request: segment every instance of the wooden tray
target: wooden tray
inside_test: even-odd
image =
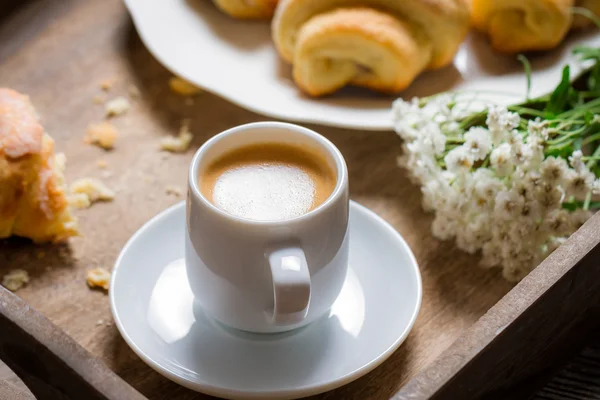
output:
[[[24,240],[0,240],[0,275],[14,268],[24,268],[31,274],[31,282],[17,294],[67,334],[110,370],[148,398],[193,399],[206,397],[172,383],[151,370],[129,349],[113,325],[106,294],[88,289],[84,281],[87,269],[99,266],[110,269],[118,253],[130,235],[150,217],[181,199],[165,194],[166,185],[185,187],[187,167],[194,150],[210,136],[235,125],[264,119],[205,92],[195,99],[195,105],[187,105],[167,87],[169,72],[159,65],[142,45],[120,0],[44,0],[26,3],[20,7],[3,7],[0,0],[0,84],[29,94],[58,149],[67,154],[67,179],[97,176],[117,191],[116,201],[78,212],[84,237],[72,239],[69,246],[35,246]],[[563,355],[574,334],[585,333],[588,320],[597,314],[600,294],[599,263],[600,215],[593,218],[561,248],[516,287],[504,282],[497,271],[478,268],[478,259],[460,252],[452,244],[435,240],[430,233],[431,215],[422,212],[420,192],[396,165],[396,156],[401,153],[401,140],[393,133],[359,132],[310,126],[336,143],[349,163],[351,197],[388,220],[407,239],[421,267],[424,293],[423,304],[415,328],[400,349],[380,367],[354,383],[313,398],[326,399],[384,399],[503,397],[519,382],[530,383]],[[103,94],[98,85],[104,79],[115,79],[115,86],[103,96],[110,98],[125,94],[132,83],[140,89],[141,95],[128,114],[113,120],[121,134],[115,150],[108,152],[81,143],[88,124],[103,120],[103,107],[92,102],[94,95]],[[162,156],[157,149],[161,136],[177,133],[181,119],[190,117],[195,139],[187,154]],[[105,178],[95,162],[105,159],[112,176]]]

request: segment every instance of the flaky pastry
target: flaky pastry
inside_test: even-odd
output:
[[[497,51],[507,53],[513,53],[536,50],[546,50],[556,47],[563,39],[569,31],[573,18],[571,8],[574,4],[574,0],[472,0],[472,20],[475,27],[488,36],[492,47]]]
[[[331,93],[347,84],[366,87],[383,92],[397,92],[407,87],[422,70],[439,68],[450,64],[469,28],[469,8],[466,0],[282,0],[277,8],[272,24],[272,34],[277,49],[283,59],[293,64],[293,75],[298,86],[311,95],[317,96]]]
[[[213,0],[216,6],[225,13],[235,18],[245,19],[262,18],[271,18],[279,0]]]
[[[0,239],[13,235],[30,238],[37,242],[59,242],[77,234],[77,221],[71,214],[66,194],[66,186],[63,174],[64,164],[64,155],[54,153],[54,141],[44,130],[40,124],[34,109],[28,97],[10,89],[0,88]]]

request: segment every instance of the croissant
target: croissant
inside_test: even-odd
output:
[[[54,141],[44,130],[40,124],[28,97],[10,89],[0,88],[0,238],[16,235],[30,238],[37,242],[59,242],[77,234],[77,221],[71,214],[65,191],[66,186],[63,174],[64,156],[54,154]]]
[[[572,18],[571,8],[574,4],[574,0],[472,0],[472,23],[480,31],[488,35],[492,46],[497,51],[507,53],[515,53],[523,51],[542,50],[554,48],[562,41],[571,26]]]
[[[235,18],[245,19],[260,18],[271,18],[278,2],[278,0],[212,0],[218,8],[225,13]]]
[[[281,58],[293,64],[293,76],[297,85],[310,95],[319,96],[331,93],[348,84],[370,88],[377,91],[395,93],[407,87],[425,69],[440,68],[450,64],[469,28],[469,8],[466,0],[281,0],[277,8],[272,23],[273,40]]]

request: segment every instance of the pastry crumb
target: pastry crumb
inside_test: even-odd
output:
[[[87,284],[91,288],[102,288],[105,290],[109,290],[110,276],[111,276],[110,272],[103,268],[95,268],[88,271],[86,277]]]
[[[165,188],[166,195],[172,195],[176,197],[180,197],[183,195],[183,191],[180,187],[171,185],[170,185]]]
[[[91,206],[91,202],[89,197],[87,194],[81,193],[73,193],[68,195],[68,202],[70,206],[79,209],[89,208]]]
[[[70,187],[71,196],[76,195],[83,195],[87,196],[90,204],[88,206],[97,201],[111,201],[114,199],[115,195],[114,191],[110,189],[103,183],[99,180],[94,178],[82,178],[73,182]],[[79,199],[82,203],[86,200]]]
[[[113,148],[118,137],[118,132],[114,126],[108,122],[101,122],[103,123],[93,124],[89,125],[88,127],[86,136],[84,140],[87,143],[96,145],[106,150],[112,149]]]
[[[100,319],[96,321],[96,325],[100,325],[104,324],[104,320]]]
[[[92,100],[94,104],[103,104],[105,100],[104,96],[100,95],[97,95],[93,97]]]
[[[128,88],[128,92],[129,96],[133,99],[136,99],[140,97],[140,92],[137,86],[136,86],[132,84]]]
[[[114,79],[103,79],[105,80],[101,81],[99,85],[101,89],[105,91],[109,91],[112,87],[114,84]]]
[[[175,76],[169,79],[169,86],[173,92],[183,96],[192,96],[198,94],[203,90],[186,80]]]
[[[30,279],[27,271],[20,269],[15,269],[10,271],[5,275],[2,280],[2,285],[10,291],[15,292],[28,283]]]
[[[170,136],[165,138],[161,139],[160,144],[160,149],[171,152],[180,153],[187,151],[190,146],[193,136],[189,130],[190,120],[186,119],[187,120],[183,120],[177,137]]]
[[[96,166],[101,169],[104,169],[108,167],[108,163],[103,159],[101,159],[96,162]]]
[[[113,99],[107,102],[105,106],[105,111],[106,117],[111,117],[118,116],[124,114],[129,111],[131,107],[130,102],[125,97],[121,96]]]

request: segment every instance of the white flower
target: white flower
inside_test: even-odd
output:
[[[439,214],[434,220],[432,224],[432,234],[437,238],[442,240],[446,240],[450,239],[455,235],[455,231],[456,223],[448,218]]]
[[[474,175],[474,191],[477,198],[489,205],[493,207],[498,192],[506,188],[505,184],[494,176],[493,172],[488,169],[478,169]]]
[[[547,182],[552,184],[556,184],[560,183],[567,173],[569,167],[564,159],[560,158],[552,157],[547,157],[542,163],[540,169],[540,173],[542,178]]]
[[[482,160],[486,158],[492,147],[491,136],[489,130],[483,128],[477,127],[473,127],[466,132],[464,136],[466,140],[464,144],[464,148],[465,146],[473,156],[474,160]]]
[[[462,173],[466,172],[473,166],[474,162],[474,157],[464,146],[460,146],[453,149],[444,157],[444,161],[448,170],[453,172]]]
[[[488,111],[488,115],[486,120],[486,124],[489,128],[492,135],[492,140],[495,145],[501,143],[512,130],[517,127],[520,121],[520,118],[518,114],[510,112],[504,107],[496,106],[491,106]]]
[[[535,189],[533,199],[537,201],[541,208],[545,211],[549,211],[560,206],[564,198],[564,192],[560,188],[547,183],[543,183]]]
[[[593,188],[595,180],[595,175],[589,171],[585,165],[579,168],[579,172],[574,172],[570,171],[565,177],[565,189],[568,195],[572,195],[579,199],[583,199],[588,193],[593,191]]]
[[[529,120],[528,123],[528,134],[534,136],[540,136],[545,139],[549,138],[548,137],[547,128],[547,121],[543,121],[538,118],[535,120]]]
[[[559,237],[571,234],[573,230],[572,227],[570,213],[563,209],[557,209],[551,211],[545,218],[543,222],[545,231],[550,233],[553,236]]]
[[[584,166],[583,159],[582,161],[583,154],[581,150],[575,150],[569,158],[569,162],[574,169],[579,173],[580,169]]]
[[[528,121],[527,133],[520,126],[520,117],[502,107],[488,107],[487,127],[475,127],[464,133],[458,122],[485,104],[458,94],[431,97],[425,102],[414,99],[408,102],[399,100],[394,103],[396,133],[404,140],[405,154],[397,161],[408,170],[410,179],[421,187],[423,208],[435,214],[431,229],[434,236],[443,240],[454,239],[457,247],[469,253],[482,252],[482,265],[503,267],[503,276],[510,280],[519,280],[524,276],[588,219],[592,213],[582,209],[571,211],[563,208],[563,201],[574,196],[581,202],[591,193],[600,195],[600,181],[585,165],[582,151],[574,152],[567,161],[559,157],[545,157],[546,140],[557,132],[544,120]],[[447,137],[465,139],[461,146],[449,145]],[[442,164],[440,157],[446,153]]]
[[[514,190],[507,191],[505,190],[499,193],[496,197],[494,211],[497,216],[502,219],[509,219],[517,217],[521,212],[523,206],[526,200]]]
[[[600,195],[600,177],[599,179],[595,179],[595,180],[592,186],[592,193],[595,195]]]
[[[521,216],[535,223],[542,218],[542,209],[539,203],[535,201],[526,201],[523,205],[521,211]]]
[[[502,261],[502,249],[498,242],[494,241],[489,241],[483,244],[482,253],[483,257],[481,261],[482,266],[487,267],[491,267],[498,266]]]
[[[573,232],[579,229],[593,214],[591,211],[582,209],[578,209],[570,213],[571,225],[572,230]]]
[[[524,146],[523,152],[525,157],[523,161],[524,164],[527,169],[538,170],[540,167],[544,159],[544,148],[542,142],[540,138],[530,136],[527,138],[527,142]]]
[[[502,143],[501,145],[493,150],[490,156],[490,162],[496,173],[500,176],[506,176],[510,174],[514,169],[513,164],[514,166],[513,158],[511,150],[511,146],[507,143]]]

